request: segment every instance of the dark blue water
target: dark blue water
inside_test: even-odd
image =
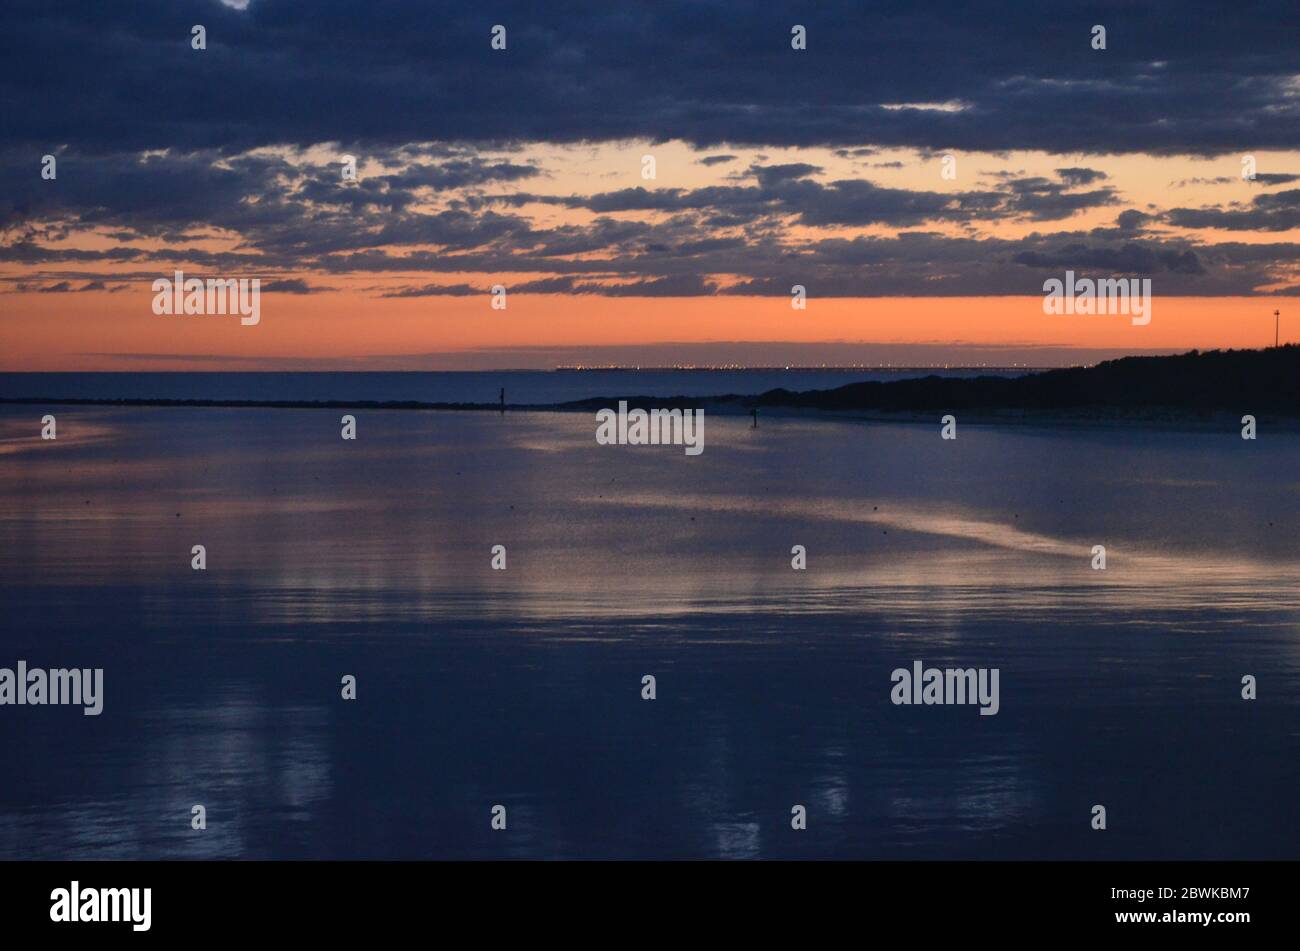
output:
[[[942,442],[934,426],[707,418],[704,454],[689,458],[676,447],[598,447],[592,419],[576,414],[359,413],[357,442],[343,443],[335,411],[206,409],[58,410],[59,439],[39,440],[40,407],[0,407],[0,666],[104,667],[104,714],[63,707],[0,706],[0,857],[494,858],[499,857],[1292,858],[1300,847],[1300,544],[1300,436],[1142,430],[962,427],[957,442]],[[893,706],[890,672],[914,662],[1001,670],[1000,713],[982,718],[973,706]],[[1105,572],[1090,569],[1090,549],[1104,542],[1110,555]],[[1240,699],[1242,675],[1258,677],[1259,700]],[[1108,807],[1107,831],[1089,828],[1093,804]],[[190,570],[194,543],[207,546],[208,570]],[[208,830],[190,829],[192,805],[207,806]],[[792,805],[807,806],[808,830],[790,829]],[[790,569],[792,545],[808,548],[807,571]],[[507,546],[507,571],[490,568],[494,544]],[[358,678],[357,700],[340,699],[344,674]],[[507,830],[491,830],[491,807],[507,807]],[[643,675],[657,677],[657,700],[641,700]]]

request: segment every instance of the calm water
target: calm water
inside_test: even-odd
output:
[[[359,413],[359,441],[343,443],[335,411],[200,409],[58,410],[59,440],[38,439],[40,407],[0,407],[0,666],[105,667],[104,714],[85,718],[78,707],[0,707],[0,857],[486,858],[513,857],[1293,858],[1300,849],[1300,436],[1141,430],[962,427],[957,442],[942,442],[934,426],[707,418],[704,455],[688,459],[678,447],[597,447],[587,414]],[[1000,668],[1000,714],[982,718],[972,706],[893,706],[889,673],[918,659],[929,665]],[[1107,805],[1109,829],[1089,829],[1092,804]],[[794,803],[808,806],[808,831],[789,829]],[[192,804],[207,806],[208,830],[190,831]],[[207,546],[208,571],[190,570],[190,547]],[[1090,570],[1092,545],[1108,546],[1108,570]],[[1258,677],[1259,700],[1240,700],[1240,678]],[[339,699],[342,675],[358,677],[358,700]],[[793,544],[807,546],[808,571],[790,570]],[[507,831],[489,827],[494,803],[508,807]],[[656,675],[658,699],[640,700],[642,675]],[[507,546],[508,570],[490,570],[494,544]]]

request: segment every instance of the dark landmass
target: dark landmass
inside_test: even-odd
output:
[[[832,389],[799,392],[777,389],[755,396],[728,396],[708,399],[625,397],[630,406],[732,407],[745,413],[755,408],[847,412],[907,413],[962,412],[986,417],[1073,416],[1116,418],[1170,418],[1224,413],[1300,417],[1300,346],[1291,345],[1263,350],[1196,351],[1176,356],[1125,357],[1088,367],[1058,369],[1016,377],[947,378],[934,375],[904,380],[854,383]],[[562,408],[592,409],[612,405],[613,397],[562,404]]]
[[[723,395],[706,397],[613,395],[555,404],[507,404],[505,409],[516,411],[593,411],[625,401],[633,408],[703,408],[726,414],[747,414],[754,410],[790,413],[850,414],[900,418],[912,414],[951,412],[998,420],[1060,418],[1119,420],[1176,420],[1227,414],[1300,418],[1300,344],[1260,350],[1196,351],[1174,356],[1125,357],[1088,367],[1056,369],[1014,377],[987,376],[960,378],[932,376],[892,381],[855,383],[831,389],[794,392],[779,388],[757,395]],[[132,399],[71,399],[38,397],[0,398],[0,403],[38,405],[423,410],[501,412],[500,403],[393,401],[347,401]]]

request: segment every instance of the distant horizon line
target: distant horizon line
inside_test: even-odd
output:
[[[485,369],[230,369],[226,370],[186,369],[165,370],[145,369],[65,370],[0,370],[0,375],[7,376],[184,374],[189,375],[260,374],[441,374],[468,373],[480,374],[503,373],[565,373],[615,371],[620,372],[789,372],[822,371],[833,372],[878,371],[900,372],[922,370],[1019,370],[1036,371],[1093,366],[1093,362],[1052,365],[1007,364],[916,364],[770,365],[560,365],[549,368],[527,367],[508,367]]]

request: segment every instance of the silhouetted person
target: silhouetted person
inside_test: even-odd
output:
[[[505,408],[505,390],[503,386],[500,390],[499,400],[500,402],[500,413],[504,416]]]
[[[756,406],[752,410],[753,420],[753,424],[752,428],[757,428],[758,410]]]

